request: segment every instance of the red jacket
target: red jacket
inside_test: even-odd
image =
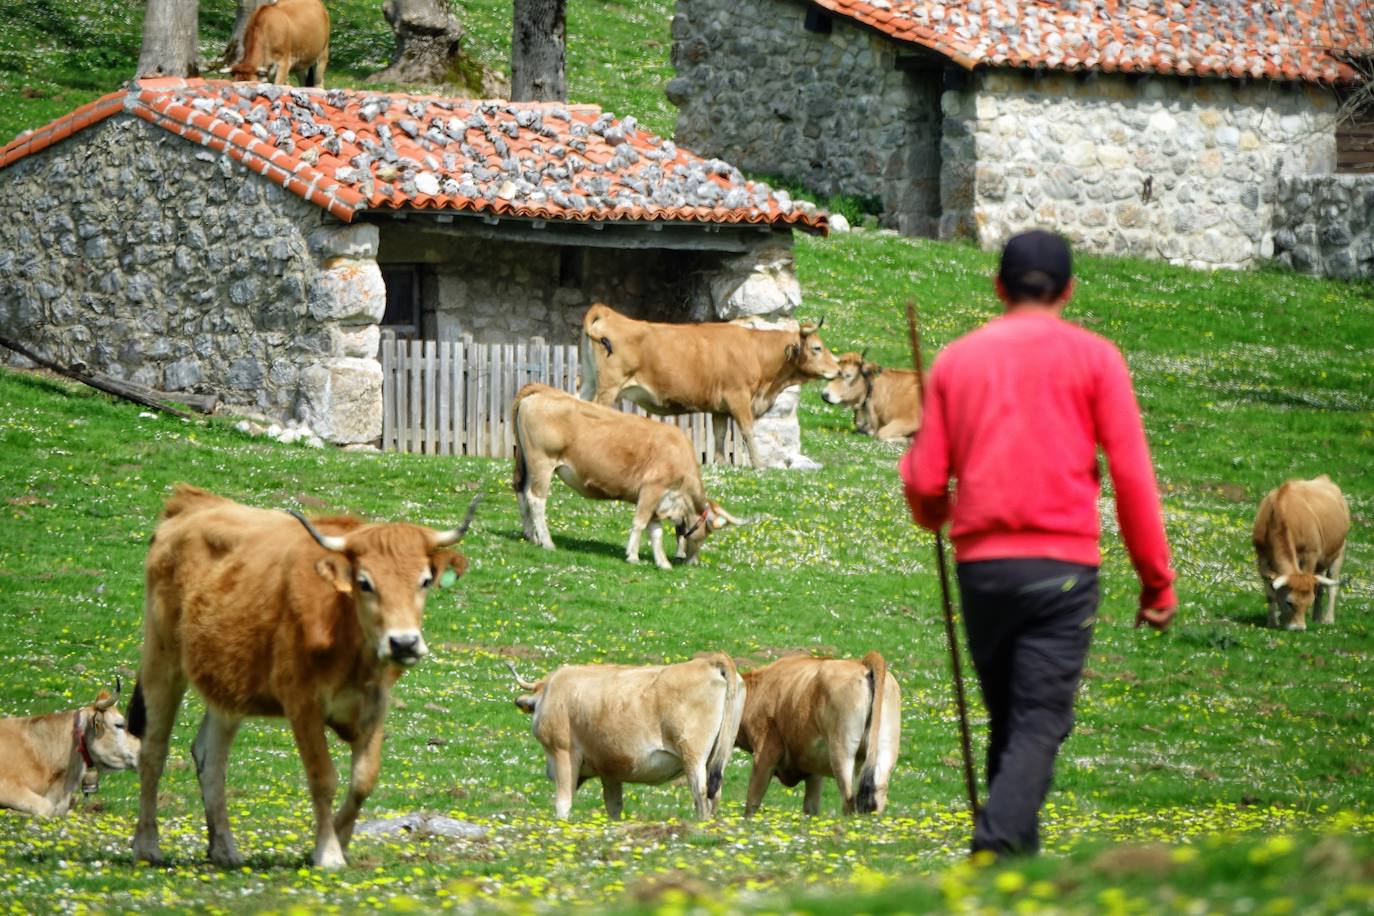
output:
[[[1005,314],[946,346],[927,377],[922,427],[898,466],[916,522],[935,531],[953,516],[950,532],[958,561],[1031,557],[1056,559],[1095,566],[1100,564],[1098,445],[1108,458],[1122,538],[1142,582],[1141,607],[1169,607],[1176,604],[1158,494],[1139,411],[1124,360],[1113,343],[1047,312],[1028,310]],[[953,497],[950,492],[951,478],[958,482]]]

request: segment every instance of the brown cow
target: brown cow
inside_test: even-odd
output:
[[[328,59],[330,20],[328,12],[321,0],[271,0],[256,10],[244,33],[242,58],[230,70],[235,80],[255,80],[263,69],[268,68],[272,83],[288,84],[291,71],[305,71],[304,85],[321,88]]]
[[[139,740],[127,733],[123,716],[116,709],[118,687],[114,696],[103,690],[94,702],[77,710],[30,717],[0,719],[0,807],[38,816],[61,816],[69,810],[78,787],[91,782],[91,778],[101,770],[127,770],[137,766]]]
[[[701,411],[713,415],[716,455],[722,461],[727,417],[733,418],[746,441],[754,467],[763,466],[753,432],[755,419],[767,411],[785,388],[817,378],[833,378],[839,370],[834,357],[816,333],[820,325],[802,325],[799,330],[760,330],[733,323],[676,324],[639,321],[620,314],[603,304],[595,304],[584,315],[581,349],[581,397],[609,407],[619,398],[629,399],[651,413],[669,415]]]
[[[866,360],[862,354],[850,352],[838,357],[839,374],[823,387],[821,397],[827,403],[844,405],[853,409],[856,429],[886,441],[898,441],[911,437],[920,427],[922,409],[917,375],[914,370],[886,369]]]
[[[1290,479],[1266,495],[1261,502],[1253,528],[1253,539],[1259,572],[1264,582],[1269,611],[1269,626],[1277,627],[1282,623],[1290,630],[1305,630],[1307,612],[1316,599],[1318,586],[1326,586],[1326,599],[1318,621],[1324,624],[1333,623],[1346,538],[1350,525],[1350,513],[1345,499],[1339,488],[1325,474],[1311,480]]]
[[[662,569],[672,569],[662,547],[662,521],[670,522],[677,532],[678,558],[692,564],[707,534],[731,525],[746,524],[706,497],[696,456],[685,434],[675,426],[591,403],[546,385],[534,383],[522,387],[511,408],[516,437],[514,480],[526,539],[548,550],[554,549],[545,514],[552,476],[556,473],[572,488],[588,498],[622,500],[637,505],[626,550],[626,561],[638,564],[641,534],[648,527],[655,563]]]
[[[585,665],[560,667],[539,682],[525,682],[511,665],[518,687],[528,692],[515,700],[517,707],[532,715],[532,730],[546,752],[546,773],[556,783],[555,808],[558,818],[569,817],[574,792],[587,778],[601,778],[605,808],[612,819],[620,818],[624,782],[658,785],[685,773],[698,819],[717,813],[724,768],[732,752],[744,702],[743,683],[730,656],[715,652],[679,664],[656,666]]]
[[[431,585],[451,570],[460,576],[468,564],[461,554],[443,549],[459,542],[472,520],[475,498],[461,527],[443,532],[412,524],[368,524],[348,516],[306,520],[303,516],[248,507],[181,483],[166,503],[147,557],[144,633],[141,668],[130,715],[130,729],[144,739],[140,760],[140,812],[133,846],[137,859],[160,863],[156,796],[178,707],[189,681],[205,701],[206,713],[192,748],[209,830],[209,859],[224,866],[242,864],[229,827],[225,802],[225,773],[230,743],[246,716],[286,716],[305,768],[316,819],[315,865],[341,867],[356,817],[377,776],[389,690],[407,668],[429,653],[421,632],[422,613]],[[337,815],[330,815],[338,778],[326,742],[326,725],[352,748],[352,763],[348,794]]]
[[[757,812],[773,775],[789,788],[804,780],[806,784],[803,813],[818,814],[823,777],[834,776],[841,792],[844,813],[884,811],[889,781],[900,748],[900,689],[879,652],[873,651],[860,661],[810,657],[805,655],[786,656],[762,668],[744,674],[746,702],[735,744],[753,755],[745,813]],[[857,769],[858,789],[853,789]]]

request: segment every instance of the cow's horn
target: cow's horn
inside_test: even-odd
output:
[[[456,543],[464,537],[472,522],[478,504],[483,496],[479,492],[470,503],[465,517],[459,528],[438,532],[435,537],[434,547],[445,547]]]
[[[732,525],[739,526],[745,526],[753,524],[757,521],[757,517],[747,517],[742,519],[733,516],[722,507],[716,504],[713,508],[713,512],[719,515]]]
[[[322,535],[304,515],[291,508],[286,511],[301,523],[319,545],[328,550],[341,553],[346,547],[346,538]]]
[[[537,689],[538,685],[534,682],[528,682],[521,678],[513,663],[507,659],[506,664],[510,670],[518,686],[522,689],[528,691],[533,691]]]
[[[1271,586],[1276,590],[1283,588],[1288,582],[1288,575],[1282,575],[1272,580]]]
[[[865,346],[861,352],[860,356],[860,360],[861,364],[866,361],[866,355],[868,351],[869,347]]]
[[[1338,585],[1340,581],[1321,575],[1316,575],[1316,581],[1325,586],[1333,587]]]
[[[118,698],[117,694],[113,695],[105,694],[103,698],[98,698],[95,704],[96,711],[104,711],[109,709],[114,706]]]

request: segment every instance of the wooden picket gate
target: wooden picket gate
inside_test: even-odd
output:
[[[539,382],[576,394],[579,371],[578,347],[548,344],[540,337],[513,344],[481,344],[467,335],[457,340],[404,340],[386,334],[381,341],[383,413],[382,449],[413,453],[512,457],[515,438],[510,419],[510,404],[524,383]],[[714,445],[709,414],[652,418],[675,424],[687,434],[702,464],[714,462]],[[732,421],[728,425],[725,450],[727,464],[749,464],[747,450]],[[647,415],[636,406],[622,401],[621,410]]]

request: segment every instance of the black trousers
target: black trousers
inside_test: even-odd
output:
[[[977,817],[972,848],[1000,853],[1033,853],[1039,849],[1039,811],[1051,784],[1054,760],[1073,723],[1073,702],[1091,640],[1099,598],[1098,568],[1053,560],[1029,558],[959,563],[957,571],[967,638],[990,721],[987,761],[987,798]]]

